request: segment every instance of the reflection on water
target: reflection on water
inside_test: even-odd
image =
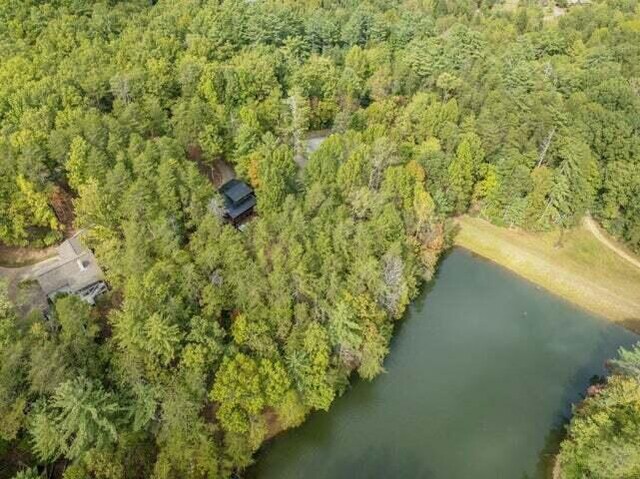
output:
[[[258,463],[247,475],[260,479],[306,478],[311,479],[394,478],[460,479],[533,478],[544,477],[549,470],[573,402],[578,401],[594,375],[602,374],[604,361],[615,354],[618,347],[631,345],[637,338],[632,333],[581,311],[490,263],[462,250],[456,250],[443,261],[435,283],[417,299],[404,323],[398,328],[386,366],[388,373],[370,383],[359,381],[325,413],[314,413],[304,425],[273,440],[258,457]]]

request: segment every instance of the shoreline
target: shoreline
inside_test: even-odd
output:
[[[478,218],[464,216],[454,220],[460,229],[455,237],[454,245],[495,263],[555,295],[586,311],[618,324],[640,335],[640,269],[636,268],[601,244],[582,226],[567,232],[562,247],[556,247],[558,233],[534,233],[498,227]]]
[[[457,248],[463,250],[475,257],[492,264],[506,271],[510,274],[516,276],[518,279],[523,280],[540,290],[579,310],[595,316],[601,320],[618,324],[623,327],[640,336],[640,324],[635,328],[631,325],[624,324],[624,321],[615,320],[603,314],[594,311],[581,304],[571,300],[560,294],[537,282],[532,280],[520,273],[498,261],[488,257],[465,246],[454,243],[452,248]]]

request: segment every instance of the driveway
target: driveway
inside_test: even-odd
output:
[[[38,285],[26,283],[30,280],[34,280],[36,272],[58,258],[53,257],[32,265],[15,268],[0,267],[0,280],[7,281],[9,299],[15,304],[21,314],[26,314],[35,309],[43,310],[47,304],[46,297]]]

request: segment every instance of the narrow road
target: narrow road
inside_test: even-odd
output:
[[[0,279],[6,280],[10,286],[19,282],[23,280],[29,279],[32,271],[33,271],[33,266],[27,266],[23,267],[13,268],[0,267]]]
[[[33,264],[14,268],[10,267],[4,267],[0,266],[0,278],[24,280],[31,279],[36,271],[47,266],[51,262],[56,260],[57,256],[53,256]]]
[[[638,268],[640,268],[640,260],[639,260],[617,246],[604,236],[600,229],[594,220],[589,216],[585,216],[584,220],[584,224],[587,229],[593,234],[595,238],[608,248],[613,251],[619,256],[632,264]]]

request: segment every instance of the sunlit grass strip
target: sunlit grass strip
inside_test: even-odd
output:
[[[478,218],[462,217],[457,220],[460,230],[455,243],[493,261],[577,305],[591,312],[621,323],[640,333],[640,270],[619,257],[599,242],[581,226],[564,234],[561,248],[558,244],[559,232],[543,233],[532,233],[519,230],[498,227]]]

